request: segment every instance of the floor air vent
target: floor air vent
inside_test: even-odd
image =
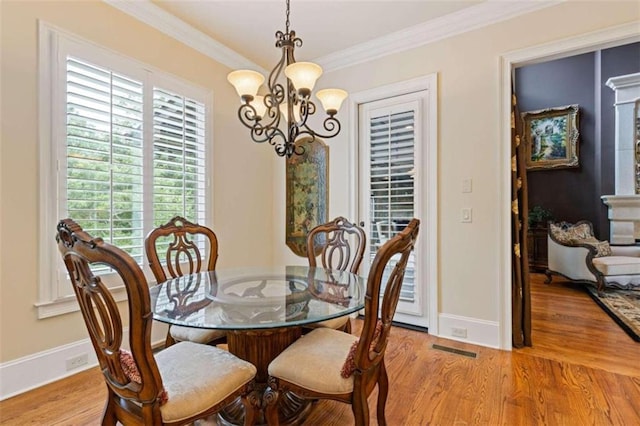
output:
[[[474,352],[466,351],[458,349],[440,345],[437,344],[433,344],[432,347],[434,349],[461,355],[472,358],[476,358],[477,354]]]

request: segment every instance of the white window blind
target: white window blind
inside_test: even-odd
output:
[[[144,231],[143,226],[143,102],[142,83],[68,56],[67,61],[67,123],[66,182],[68,215],[81,224],[86,232],[126,250],[142,264]]]
[[[414,137],[415,114],[413,110],[372,115],[369,122],[370,146],[370,234],[377,243],[369,245],[371,261],[375,256],[377,250],[383,243],[403,229],[414,216],[415,135]],[[400,298],[405,301],[413,301],[415,294],[414,284],[415,270],[414,254],[412,252],[406,271]],[[396,265],[393,259],[387,266],[387,274]],[[383,283],[387,282],[384,276]]]
[[[154,88],[153,97],[154,132],[153,145],[153,207],[155,224],[164,224],[178,213],[189,220],[196,222],[204,220],[205,214],[205,105],[166,90]],[[169,244],[169,240],[158,240],[159,251],[163,249]],[[201,250],[204,250],[204,239],[201,235],[196,242]]]
[[[211,223],[211,195],[209,178],[212,146],[211,118],[212,98],[209,90],[178,79],[160,70],[39,22],[40,182],[40,228],[42,241],[52,241],[58,219],[69,217],[76,221],[90,234],[124,249],[140,264],[149,280],[153,279],[144,256],[144,239],[151,230],[177,215],[202,224]],[[55,244],[43,244],[40,253],[40,277],[38,315],[43,318],[77,310],[77,303],[65,269]],[[100,272],[105,283],[113,288],[118,301],[126,296],[116,275],[104,268]]]
[[[151,228],[165,223],[178,214],[194,222],[203,221],[205,214],[205,105],[169,90],[153,87],[153,153],[152,170],[145,172],[143,127],[144,115],[143,106],[144,102],[143,83],[72,57],[67,57],[67,165],[66,169],[67,213],[89,233],[128,251],[142,266],[144,254],[144,238]],[[145,190],[152,193],[152,205],[146,207],[153,211],[153,224],[144,224],[144,202]],[[152,186],[144,189],[144,173],[153,173]],[[198,243],[204,250],[204,241]]]

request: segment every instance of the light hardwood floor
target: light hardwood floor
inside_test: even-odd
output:
[[[387,351],[387,363],[391,386],[387,406],[387,421],[389,425],[509,425],[640,425],[640,344],[633,341],[599,308],[579,286],[556,278],[551,285],[542,284],[542,275],[532,275],[534,347],[508,352],[432,337],[427,334],[399,328],[393,330]],[[106,392],[99,372],[95,368],[0,403],[0,423],[7,425],[95,425],[100,424],[100,416]],[[319,401],[304,425],[353,425],[353,420],[349,406],[332,401]],[[477,353],[476,359],[434,349],[433,343]],[[372,424],[375,424],[375,392],[369,399],[372,415]],[[356,324],[356,334],[361,324]]]

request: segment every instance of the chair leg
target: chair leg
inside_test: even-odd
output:
[[[344,332],[351,334],[352,331],[351,318],[348,318],[347,321],[344,326]]]
[[[176,343],[176,340],[172,337],[170,331],[170,327],[169,330],[167,332],[165,343],[165,348],[167,348]]]
[[[551,271],[547,269],[546,271],[545,269],[545,274],[546,278],[544,282],[546,284],[550,284],[552,281],[552,275]]]
[[[361,388],[362,383],[358,383],[359,381],[358,379],[354,385],[353,399],[352,404],[352,409],[355,421],[355,426],[369,426],[369,413],[367,397],[366,393]]]
[[[384,361],[383,358],[379,365],[378,386],[377,414],[378,426],[386,426],[385,410],[388,393],[388,378]]]
[[[603,291],[605,287],[604,277],[602,276],[598,276],[597,279],[597,290],[598,296],[602,297],[603,295]]]
[[[104,408],[102,420],[101,424],[104,426],[115,426],[117,423],[117,418],[116,414],[113,400],[111,394],[109,394]]]

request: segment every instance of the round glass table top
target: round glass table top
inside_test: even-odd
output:
[[[151,305],[154,319],[166,323],[201,328],[236,330],[241,329],[263,329],[296,326],[318,322],[350,314],[364,308],[364,298],[366,286],[366,278],[347,272],[301,266],[280,266],[260,268],[243,268],[201,272],[169,280],[150,289]]]

